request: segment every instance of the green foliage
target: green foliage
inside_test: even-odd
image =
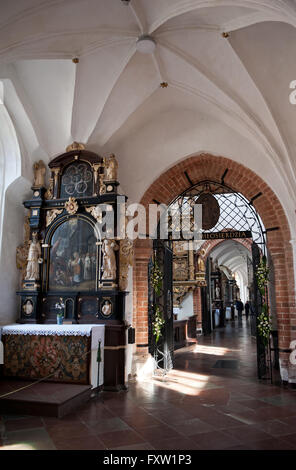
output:
[[[151,283],[151,284],[157,296],[158,295],[159,296],[161,292],[163,280],[163,275],[160,269],[156,260],[155,259],[151,273],[151,279],[150,277]]]
[[[257,326],[259,334],[262,338],[265,345],[267,345],[269,340],[271,329],[271,318],[269,315],[269,310],[268,306],[265,302],[262,307],[262,311],[258,317],[257,320]]]
[[[271,324],[271,318],[269,314],[269,309],[268,305],[265,301],[262,306],[262,310],[257,319],[257,326],[258,332],[262,339],[265,345],[267,345],[269,340],[272,325]],[[267,261],[266,256],[263,256],[257,268],[256,275],[257,284],[261,295],[264,300],[267,298],[267,287],[269,279],[269,269],[267,265]]]
[[[265,296],[265,291],[268,283],[269,277],[269,269],[267,265],[267,261],[266,256],[263,256],[258,266],[257,267],[256,276],[258,288],[262,296]]]
[[[156,345],[162,335],[162,328],[165,322],[163,315],[163,313],[158,305],[157,307],[156,305],[154,315],[154,320],[152,324],[153,334],[155,337]]]

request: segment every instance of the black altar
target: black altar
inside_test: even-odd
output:
[[[121,322],[124,318],[125,292],[119,290],[119,256],[118,251],[114,253],[117,268],[113,279],[104,275],[102,263],[102,240],[96,227],[99,217],[105,216],[104,212],[96,212],[96,206],[104,204],[108,211],[113,211],[114,219],[114,241],[117,237],[117,181],[112,179],[112,172],[106,173],[106,164],[100,156],[79,147],[62,154],[49,163],[51,174],[49,189],[34,184],[32,199],[24,202],[25,207],[30,210],[30,241],[34,233],[41,247],[40,260],[40,271],[38,279],[23,279],[22,290],[17,292],[21,299],[20,312],[20,321],[26,323],[56,323],[57,311],[56,304],[61,302],[65,305],[64,316],[66,320],[71,320],[75,323],[101,323],[107,321]]]
[[[25,208],[29,210],[24,244],[17,248],[17,263],[22,272],[21,288],[17,293],[20,299],[20,313],[18,323],[57,323],[58,305],[62,305],[64,318],[68,323],[105,324],[105,359],[112,367],[105,368],[104,388],[119,389],[124,387],[124,353],[127,341],[125,317],[125,301],[127,282],[127,273],[132,257],[132,244],[129,240],[119,237],[117,194],[118,185],[117,176],[117,163],[114,155],[103,159],[98,155],[85,149],[83,145],[75,143],[64,153],[53,160],[48,165],[51,173],[48,188],[45,187],[45,176],[46,168],[42,160],[34,165],[34,179],[32,198],[24,202]],[[114,221],[114,228],[111,234],[102,231],[102,220],[105,221],[109,213]],[[126,197],[121,195],[121,202],[126,203]]]

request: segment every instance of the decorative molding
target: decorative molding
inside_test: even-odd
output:
[[[46,200],[50,200],[53,199],[54,183],[54,179],[51,177],[49,180],[49,186],[44,196]]]
[[[16,265],[17,269],[21,270],[21,276],[22,280],[25,278],[27,262],[28,255],[30,243],[29,244],[30,234],[30,220],[28,215],[24,219],[24,243],[18,246],[16,250]]]
[[[68,201],[66,201],[65,206],[64,206],[66,210],[70,215],[74,215],[77,212],[78,208],[78,204],[75,198],[73,197],[69,197]]]
[[[46,219],[46,227],[48,227],[53,221],[57,216],[63,212],[63,209],[53,209],[48,211],[47,210]]]
[[[96,206],[86,207],[85,210],[89,213],[95,218],[97,222],[101,223],[102,221],[102,212],[99,205]]]
[[[75,141],[72,144],[66,147],[66,152],[69,152],[75,150],[85,150],[85,145],[81,144],[83,143],[79,143]]]

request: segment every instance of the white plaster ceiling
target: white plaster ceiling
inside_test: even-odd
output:
[[[248,249],[241,244],[233,240],[229,240],[222,243],[218,245],[212,250],[210,255],[214,262],[227,268],[233,273],[239,273],[242,277],[246,285],[248,282],[248,277],[247,258],[251,262],[252,258],[251,253]]]
[[[49,160],[61,152],[74,140],[82,141],[91,149],[104,155],[111,151],[116,154],[120,165],[121,186],[133,201],[139,200],[151,183],[164,171],[187,156],[205,151],[231,158],[247,166],[262,176],[280,198],[287,214],[292,232],[295,228],[296,186],[296,167],[295,158],[296,140],[295,125],[296,107],[289,103],[289,83],[296,78],[296,5],[294,0],[131,0],[128,6],[120,0],[19,0],[0,2],[0,78],[4,85],[3,101],[15,127],[23,157],[22,171],[28,174],[32,161],[41,158]],[[143,55],[136,51],[136,39],[143,34],[151,34],[157,43],[154,55]],[[162,81],[168,82],[168,88],[159,88]],[[229,32],[229,39],[222,37],[224,31]],[[73,57],[80,58],[76,66],[72,61]]]

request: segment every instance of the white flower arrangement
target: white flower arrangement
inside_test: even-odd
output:
[[[63,311],[65,307],[65,305],[61,297],[60,302],[59,302],[55,304],[55,308],[61,312],[57,313],[57,316],[61,317],[65,316],[63,314]]]
[[[159,306],[156,306],[154,316],[154,320],[152,324],[153,331],[153,335],[155,336],[156,345],[157,344],[162,334],[161,333],[162,328],[165,322],[163,315],[163,312],[161,311]]]

